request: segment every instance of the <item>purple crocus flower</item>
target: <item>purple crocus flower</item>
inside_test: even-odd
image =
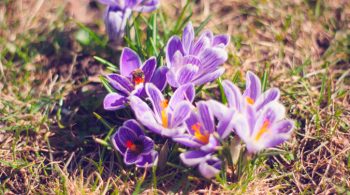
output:
[[[111,136],[111,141],[115,149],[117,149],[124,157],[124,163],[128,165],[134,164],[138,167],[149,167],[153,166],[157,164],[158,153],[154,149],[154,143],[152,139],[146,136],[143,131],[141,126],[135,120],[131,119],[124,122],[123,126],[120,127],[116,133]]]
[[[193,27],[191,23],[188,23],[183,32],[182,40],[177,36],[171,37],[166,46],[166,59],[169,70],[167,74],[167,81],[171,86],[176,88],[186,83],[190,82],[196,85],[201,85],[214,80],[224,73],[224,68],[220,67],[227,59],[228,55],[225,49],[229,42],[229,36],[225,35],[220,35],[214,36],[212,32],[208,31],[203,32],[197,40],[195,39],[195,35]]]
[[[145,96],[144,87],[145,83],[154,83],[160,90],[164,89],[166,82],[165,76],[167,69],[166,67],[161,67],[156,70],[156,58],[152,57],[147,60],[142,64],[140,59],[138,55],[132,50],[128,48],[124,48],[121,55],[120,62],[120,74],[110,74],[106,76],[111,86],[117,90],[117,92],[110,93],[105,97],[103,105],[106,110],[117,110],[125,107],[125,105],[127,102],[127,98],[131,95],[141,96],[141,97]]]
[[[201,101],[196,104],[197,108],[192,111],[189,117],[186,121],[186,126],[187,134],[180,135],[173,137],[173,140],[184,145],[188,147],[195,148],[199,148],[203,151],[207,152],[211,152],[216,151],[220,143],[220,140],[224,139],[229,135],[233,128],[232,119],[234,115],[235,111],[214,100],[207,101]],[[217,122],[216,125],[215,118]]]
[[[184,164],[188,166],[193,167],[198,165],[199,172],[206,178],[209,179],[213,177],[219,173],[221,169],[222,164],[221,160],[211,153],[209,153],[199,150],[195,150],[186,152],[180,154],[180,158]]]
[[[168,137],[172,137],[180,134],[185,131],[185,127],[184,122],[190,114],[192,105],[191,104],[194,98],[195,94],[194,88],[192,84],[183,85],[176,90],[172,96],[169,101],[164,97],[159,89],[154,85],[149,82],[146,86],[146,92],[152,104],[153,110],[143,101],[139,97],[135,96],[130,96],[130,104],[135,114],[137,119],[151,131],[160,135]]]
[[[196,148],[195,150],[191,150],[181,154],[180,157],[187,166],[198,166],[200,172],[205,178],[210,178],[216,175],[221,170],[221,161],[216,157],[214,157],[215,152],[220,148],[220,142],[229,135],[233,128],[232,118],[233,118],[235,111],[214,100],[205,101],[201,101],[197,103],[197,109],[193,111],[190,116],[186,121],[187,130],[187,134],[185,134],[173,137],[173,140],[190,148]]]
[[[254,109],[259,110],[263,108],[267,103],[278,100],[280,96],[280,92],[278,88],[273,88],[269,89],[263,93],[261,91],[261,82],[258,76],[253,73],[248,71],[246,75],[246,89],[242,95],[238,87],[228,80],[223,81],[223,86],[229,107],[233,108],[240,112],[242,112],[246,109],[248,105],[253,107]]]
[[[237,135],[243,140],[247,147],[248,152],[255,153],[263,149],[273,147],[282,143],[290,138],[292,130],[294,127],[294,121],[285,118],[285,108],[282,104],[277,101],[272,101],[264,106],[260,111],[256,111],[253,107],[249,106],[245,113],[237,113],[233,119],[234,128]]]
[[[105,23],[108,34],[111,40],[115,40],[117,41],[121,39],[124,34],[124,32],[127,22],[131,15],[133,11],[140,12],[150,12],[158,8],[159,4],[159,0],[99,0],[100,3],[107,5],[105,13],[104,18]]]

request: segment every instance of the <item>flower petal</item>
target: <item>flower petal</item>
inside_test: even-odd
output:
[[[166,75],[168,71],[168,68],[164,66],[163,66],[159,68],[155,71],[155,72],[151,80],[151,84],[152,83],[161,91],[163,91],[166,86]]]
[[[199,118],[195,111],[192,111],[189,116],[185,122],[187,127],[187,130],[189,134],[194,135],[195,133],[194,129],[193,128],[192,129],[193,125],[200,123]]]
[[[106,77],[109,83],[110,84],[117,90],[127,95],[128,94],[134,89],[133,85],[128,78],[118,74],[110,74],[106,76]]]
[[[153,150],[148,154],[142,155],[141,156],[141,160],[139,160],[136,164],[137,167],[147,168],[157,165],[158,159],[158,152],[157,152]]]
[[[230,109],[227,110],[222,113],[225,113],[225,117],[220,120],[217,126],[217,131],[221,139],[224,139],[232,132],[234,123],[233,125],[232,119],[234,118],[235,112],[234,110]]]
[[[260,138],[258,140],[254,140],[254,144],[253,144],[248,147],[247,148],[250,153],[255,153],[260,151],[266,148],[274,147],[281,144],[290,138],[292,130],[294,126],[294,122],[291,120],[282,120],[272,125],[272,126],[266,133],[262,134]]]
[[[166,77],[167,81],[171,87],[178,88],[180,86],[176,79],[175,72],[172,72],[174,71],[170,69],[166,74]]]
[[[248,122],[248,120],[246,116],[240,113],[237,113],[233,119],[233,121],[235,132],[247,145],[250,144],[250,128]]]
[[[243,95],[243,96],[248,97],[255,101],[256,101],[259,96],[260,96],[261,92],[261,82],[258,76],[253,73],[250,71],[248,71],[246,75],[246,89]]]
[[[235,110],[230,108],[230,109],[226,107],[226,106],[219,102],[214,100],[209,100],[206,102],[208,106],[209,106],[217,120],[218,120],[217,131],[221,139],[225,139],[231,132],[233,130],[233,126],[232,119],[234,118]]]
[[[259,96],[255,104],[256,108],[256,110],[260,110],[261,109],[267,104],[273,101],[278,101],[278,100],[280,96],[280,92],[278,88],[271,88]]]
[[[145,88],[146,90],[146,92],[151,101],[155,115],[159,117],[159,121],[161,121],[162,115],[161,113],[163,108],[162,107],[162,103],[163,105],[164,98],[161,92],[156,86],[151,83],[147,83]]]
[[[118,150],[123,156],[126,151],[126,146],[125,148],[124,144],[122,144],[119,138],[118,131],[116,131],[111,137],[111,142],[114,148]]]
[[[139,136],[144,135],[143,129],[142,128],[139,123],[135,120],[134,119],[130,119],[126,121],[123,124],[123,126],[128,128],[136,132],[136,136],[137,135]]]
[[[182,101],[187,101],[192,102],[194,99],[195,95],[195,91],[194,87],[191,83],[182,86],[177,89],[176,90],[170,99],[169,104],[168,104],[171,110],[174,110],[177,104]]]
[[[117,1],[113,0],[98,0],[99,3],[106,5],[113,6],[117,6]]]
[[[159,0],[143,0],[141,3],[133,8],[134,11],[143,12],[151,12],[155,10],[159,7]]]
[[[174,141],[183,145],[187,147],[196,148],[198,148],[202,146],[203,144],[197,141],[196,140],[192,135],[184,134],[183,135],[179,135],[172,138],[173,140]]]
[[[204,36],[208,38],[210,40],[210,44],[212,41],[214,36],[212,32],[210,30],[206,30],[202,32],[200,36],[200,37]]]
[[[144,114],[137,117],[140,122],[145,126],[147,127],[147,129],[157,134],[162,135],[162,131],[163,132],[167,130],[161,125],[158,122],[153,114],[149,112],[150,113],[144,113]]]
[[[200,56],[201,64],[202,64],[200,68],[201,68],[201,73],[207,73],[217,69],[217,67],[223,64],[227,60],[228,56],[227,52],[224,49],[220,48],[207,48],[202,52]]]
[[[178,51],[179,51],[183,54],[184,53],[183,46],[179,37],[177,36],[172,36],[168,42],[166,48],[166,59],[167,65],[169,68],[171,67],[174,60],[174,54]]]
[[[138,140],[138,136],[135,131],[131,130],[128,128],[121,126],[118,130],[118,136],[121,143],[125,148],[127,146],[127,142],[129,141],[133,142]]]
[[[159,116],[155,116],[153,112],[146,103],[136,96],[132,96],[128,99],[130,99],[130,105],[134,112],[137,119],[144,125],[150,129],[148,130],[150,130],[156,133],[160,133],[161,129],[158,129],[158,128],[159,127],[154,125],[158,124],[158,121],[156,121],[161,119],[155,118]],[[153,127],[158,127],[156,128]]]
[[[209,142],[205,145],[204,145],[200,148],[201,150],[209,153],[210,152],[215,152],[213,151],[217,150],[217,146],[220,144],[218,140],[215,138],[213,134],[210,134],[209,138]]]
[[[128,9],[124,11],[117,7],[112,7],[108,6],[106,10],[104,16],[104,20],[106,28],[107,33],[110,39],[110,40],[119,42],[123,36],[127,22],[131,15],[131,10]]]
[[[134,164],[139,161],[142,160],[141,157],[141,155],[138,155],[138,154],[127,149],[124,156],[124,163],[128,165]]]
[[[191,50],[190,48],[190,53],[191,55],[195,55],[196,56],[201,54],[205,49],[210,47],[210,45],[211,41],[209,37],[205,35],[201,35],[197,41],[193,44],[192,45]]]
[[[176,77],[177,82],[181,85],[191,82],[194,77],[195,77],[197,72],[198,72],[199,68],[197,65],[190,64],[186,64],[177,72]]]
[[[130,102],[130,106],[131,106],[136,116],[141,116],[142,114],[149,113],[153,113],[153,112],[147,104],[138,97],[136,96],[133,96],[129,97]]]
[[[271,128],[271,134],[273,135],[266,135],[266,137],[265,137],[260,138],[266,143],[263,145],[267,148],[272,147],[274,147],[281,144],[290,138],[292,131],[294,127],[294,121],[290,120],[283,120],[274,124]]]
[[[185,165],[190,166],[194,166],[202,162],[203,161],[205,161],[205,157],[208,153],[205,152],[200,150],[194,150],[196,151],[191,151],[185,152],[180,154],[180,158]]]
[[[212,46],[217,47],[225,48],[229,43],[230,41],[230,37],[227,35],[216,35],[218,36],[214,36]]]
[[[268,121],[270,125],[284,118],[285,116],[285,107],[280,103],[276,101],[272,102],[270,102],[270,103],[266,105],[258,117],[254,131],[259,130],[265,121],[268,120]]]
[[[223,67],[218,69],[213,72],[204,74],[194,80],[193,83],[195,85],[202,85],[213,81],[222,75],[225,71],[225,69]]]
[[[178,52],[177,50],[173,56],[173,62],[172,60],[171,64],[167,64],[167,67],[174,71],[175,72],[180,68],[182,67],[184,59],[186,56],[183,55],[179,49]]]
[[[144,74],[145,78],[145,82],[149,82],[152,78],[156,68],[157,64],[156,64],[157,62],[155,57],[152,57],[150,58],[146,61],[144,63],[141,68]]]
[[[126,77],[130,77],[132,72],[137,69],[141,67],[141,61],[137,53],[129,48],[127,48],[127,47],[123,49],[120,60],[120,74]]]
[[[200,173],[206,178],[209,179],[220,173],[221,165],[222,164],[220,160],[216,158],[215,158],[204,161],[203,161],[200,163],[198,168]]]
[[[135,96],[132,96],[128,99],[130,99],[130,105],[135,114],[136,118],[144,125],[150,129],[148,130],[150,130],[156,133],[160,133],[161,129],[155,128],[154,129],[154,125],[158,123],[156,117],[153,112],[146,103],[142,101],[139,97]]]
[[[189,102],[185,101],[184,101],[182,102],[181,102],[177,105],[176,106],[172,116],[171,122],[171,126],[174,127],[176,127],[180,125],[189,117],[191,110],[191,104]]]
[[[124,108],[127,101],[127,99],[126,97],[121,95],[117,93],[108,93],[104,99],[103,104],[105,110],[109,110],[112,111]]]
[[[194,30],[191,22],[188,22],[188,23],[184,29],[182,37],[182,40],[183,48],[186,54],[188,54],[195,36],[194,34]]]
[[[224,80],[222,83],[222,84],[224,91],[229,106],[232,107],[238,111],[242,111],[242,107],[241,105],[243,101],[243,98],[241,93],[238,87],[232,83],[232,82],[228,80]]]
[[[278,134],[287,134],[291,133],[291,132],[294,128],[294,121],[289,119],[285,119],[287,120],[283,120],[279,121],[276,123],[271,127],[271,131]]]
[[[210,132],[210,133],[214,132],[215,128],[214,121],[214,116],[211,110],[207,104],[203,101],[199,101],[201,102],[198,102],[196,106],[197,106],[198,112],[200,117],[201,123],[202,124],[204,125],[204,129]],[[202,133],[204,133],[203,131]]]
[[[143,149],[142,154],[148,154],[152,151],[154,147],[154,143],[152,139],[146,136],[140,136],[139,138],[143,144]]]

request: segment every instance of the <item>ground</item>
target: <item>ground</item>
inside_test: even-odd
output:
[[[147,172],[123,165],[118,154],[112,150],[108,142],[108,135],[128,116],[129,112],[115,113],[107,112],[102,109],[101,102],[106,92],[100,82],[99,76],[107,73],[106,66],[93,57],[98,56],[117,64],[121,47],[107,42],[102,17],[103,7],[93,1],[81,0],[73,1],[53,0],[43,1],[6,0],[0,2],[0,194],[100,194],[141,192],[146,193],[232,193],[263,194],[267,193],[309,194],[350,193],[350,4],[347,0],[327,0],[253,1],[241,0],[193,1],[191,19],[195,27],[207,19],[206,28],[211,29],[216,33],[226,33],[232,36],[229,48],[229,59],[225,65],[227,69],[224,77],[244,85],[242,78],[247,70],[252,70],[261,77],[268,76],[268,86],[278,87],[282,90],[281,100],[287,107],[289,117],[296,121],[297,126],[291,139],[276,150],[267,151],[254,161],[242,175],[229,174],[225,181],[214,179],[205,181],[195,170],[184,168],[178,160],[170,158],[170,163],[164,164],[155,172]],[[162,1],[161,10],[165,13],[169,24],[179,16],[185,1]]]

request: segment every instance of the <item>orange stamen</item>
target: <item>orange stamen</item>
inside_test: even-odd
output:
[[[166,110],[168,106],[168,100],[166,99],[164,99],[160,104],[162,108],[161,114],[162,120],[162,126],[165,128],[169,127],[168,126],[168,118]]]
[[[255,102],[252,98],[248,97],[246,97],[246,102],[247,100],[248,104],[253,105]]]
[[[132,74],[132,80],[136,86],[137,85],[143,83],[144,83],[144,73],[141,69],[137,69],[133,71]]]
[[[127,148],[131,150],[132,151],[136,151],[137,147],[136,146],[132,141],[128,140],[126,143]]]
[[[135,77],[133,80],[136,86],[137,85],[143,83],[144,83],[144,78],[140,77]]]
[[[209,142],[209,135],[210,134],[206,133],[203,135],[200,130],[200,123],[197,123],[191,126],[191,127],[194,132],[195,132],[194,135],[196,139],[200,141],[204,144],[210,143]]]
[[[255,141],[259,141],[259,140],[264,133],[268,132],[268,127],[270,123],[269,120],[265,120],[261,128],[258,132],[255,138]]]

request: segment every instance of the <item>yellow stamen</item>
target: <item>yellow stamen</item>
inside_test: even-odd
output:
[[[268,121],[270,120],[265,120],[261,128],[258,132],[255,138],[255,141],[259,141],[259,140],[263,134],[269,131],[268,128],[270,122]]]
[[[248,104],[253,105],[255,102],[252,98],[248,97],[246,97],[246,102],[247,100]]]
[[[162,126],[165,128],[169,127],[168,126],[168,118],[166,110],[168,106],[168,100],[166,99],[164,100],[160,103],[162,108],[161,114],[162,120]]]
[[[204,144],[208,144],[209,140],[209,135],[210,134],[206,133],[203,135],[200,130],[200,123],[197,123],[191,126],[191,127],[194,132],[195,132],[194,135],[196,139],[200,141]]]

